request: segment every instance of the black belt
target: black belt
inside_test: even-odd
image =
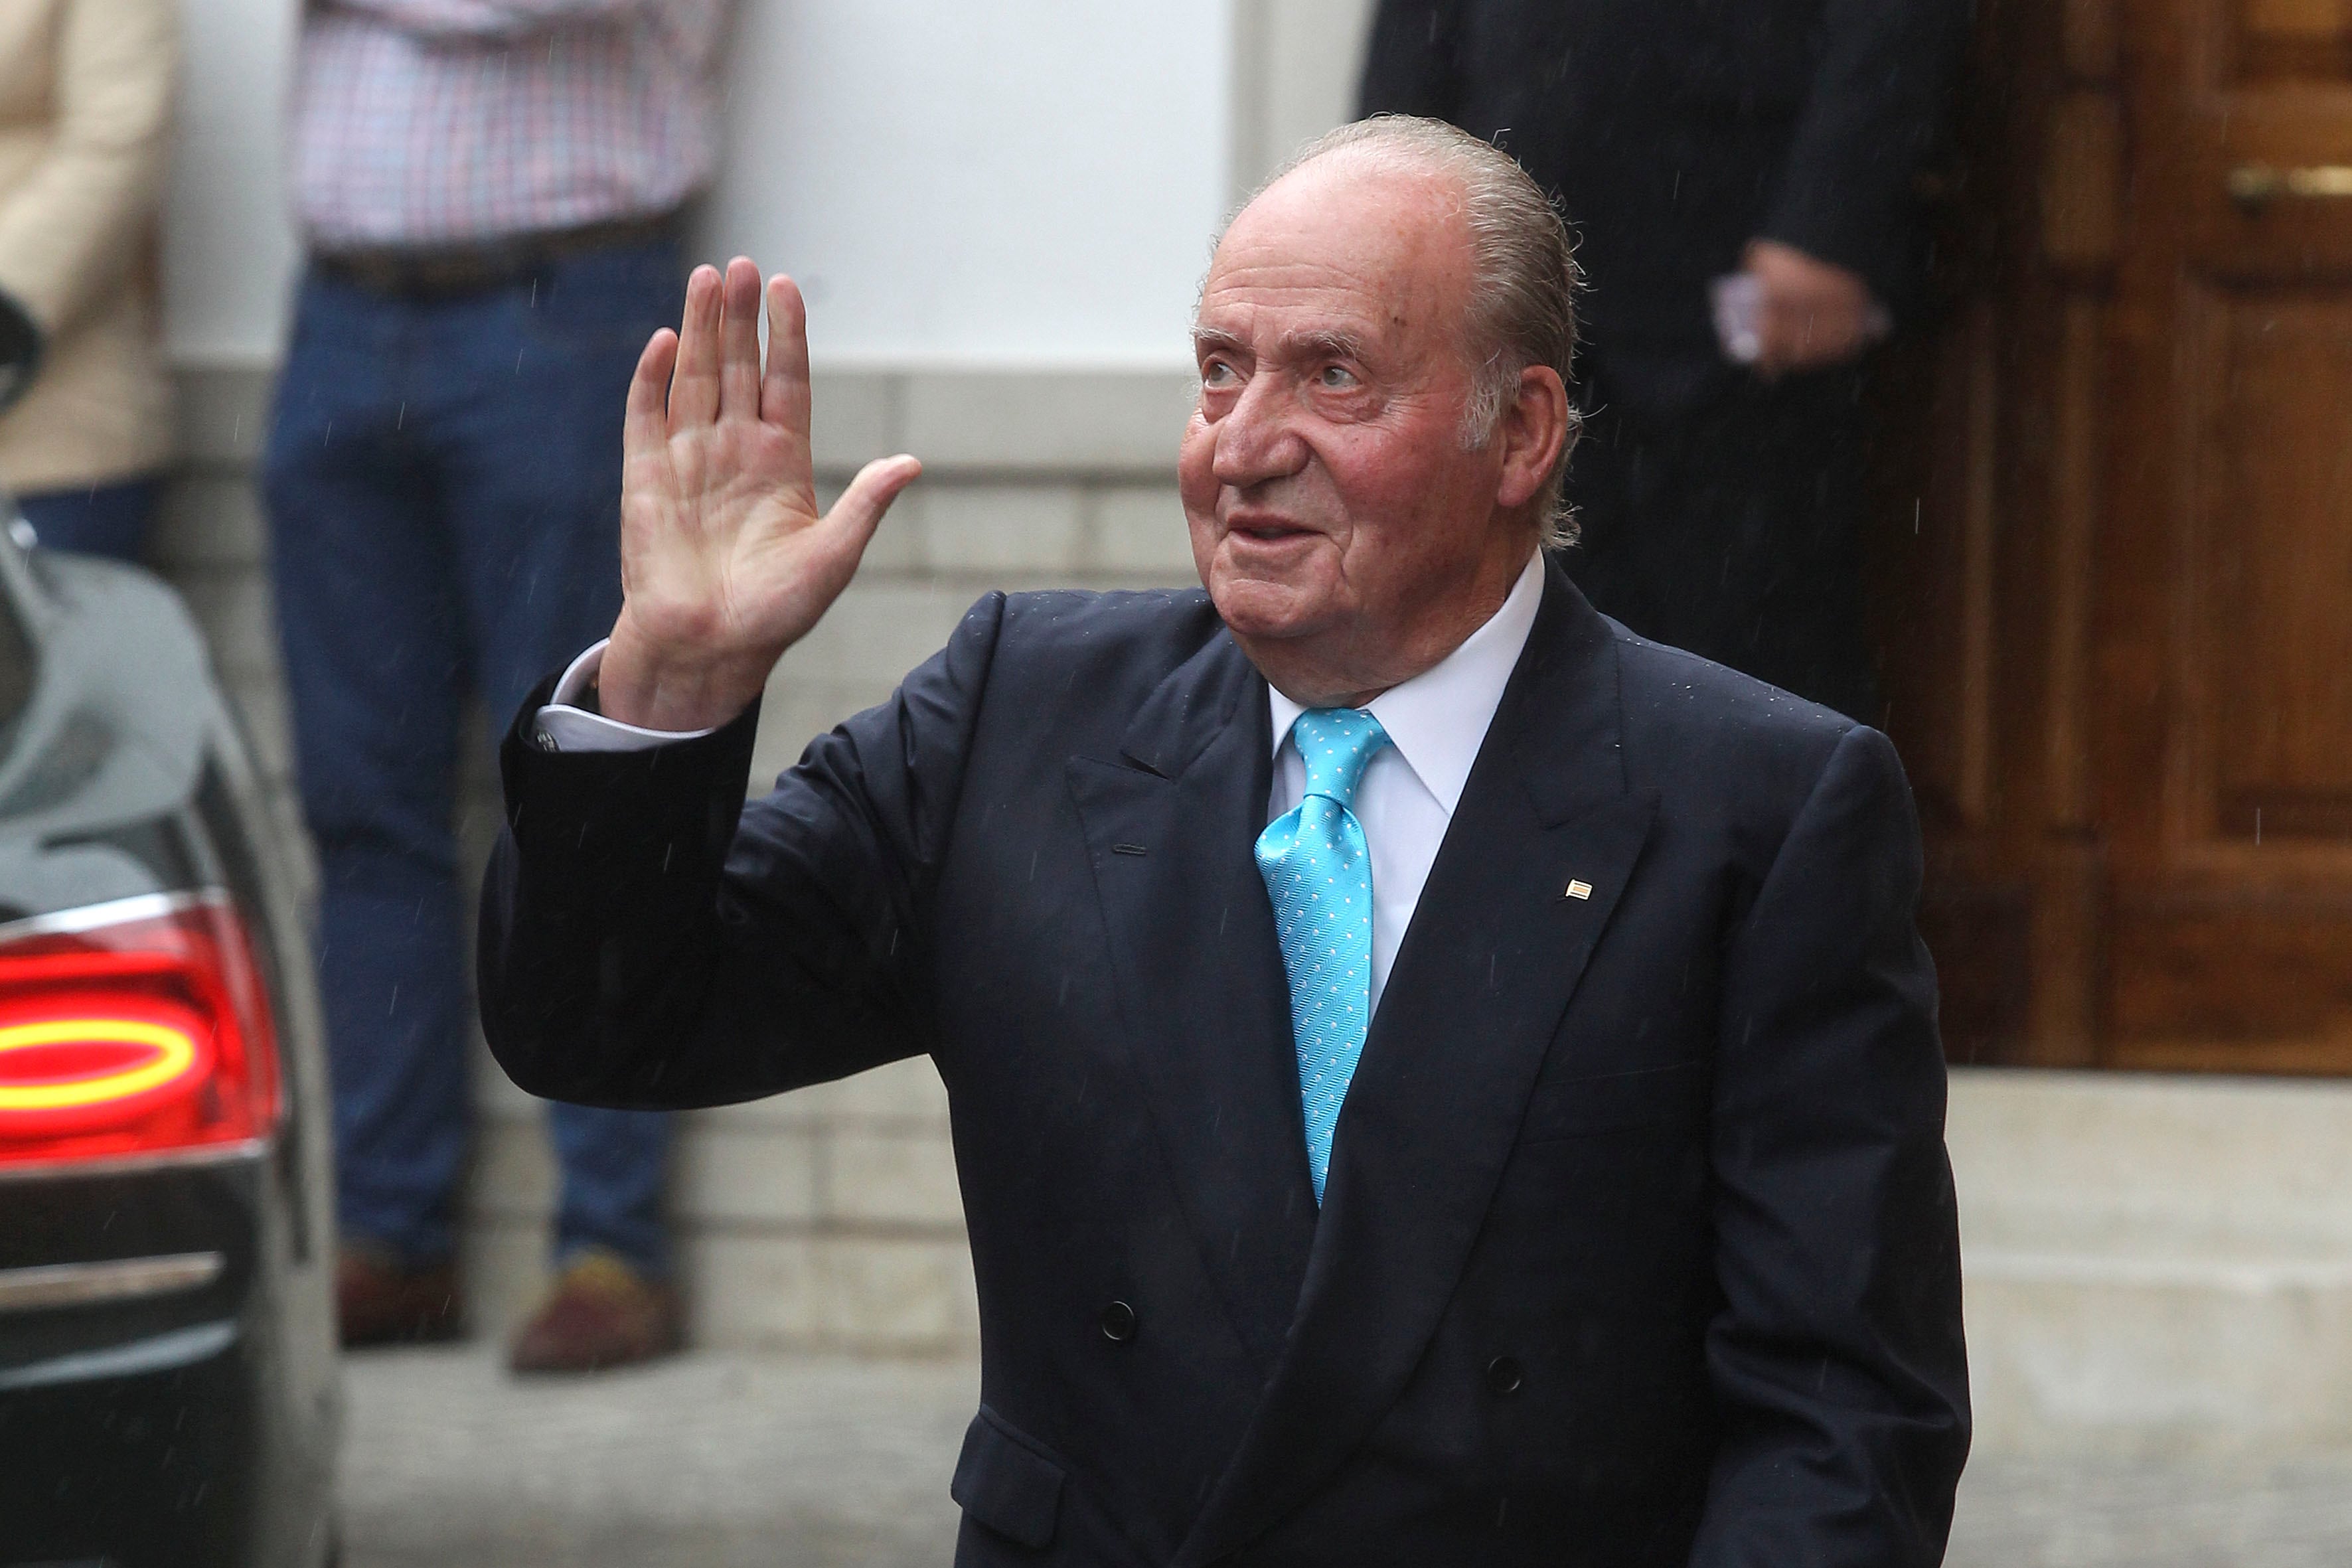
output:
[[[676,239],[680,228],[677,213],[515,236],[478,244],[427,247],[391,247],[316,254],[311,264],[323,275],[372,292],[404,299],[444,298],[490,290],[524,281],[562,259],[583,253]]]

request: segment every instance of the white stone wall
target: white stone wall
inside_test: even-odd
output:
[[[824,363],[1182,363],[1181,331],[1209,232],[1227,198],[1235,7],[1287,6],[1297,0],[1202,0],[1156,6],[1076,6],[1068,0],[736,0],[734,32],[721,56],[720,170],[700,218],[710,248],[737,247],[807,279],[816,353]],[[184,41],[180,116],[166,210],[167,330],[174,353],[215,362],[265,359],[279,352],[299,246],[288,208],[283,122],[302,0],[180,0]]]

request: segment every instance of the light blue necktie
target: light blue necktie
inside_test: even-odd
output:
[[[1306,710],[1297,719],[1290,735],[1305,764],[1305,791],[1300,805],[1268,826],[1255,842],[1255,854],[1273,905],[1290,992],[1308,1160],[1316,1200],[1321,1203],[1336,1123],[1368,1030],[1373,927],[1372,875],[1366,838],[1350,805],[1365,765],[1390,741],[1376,718],[1359,709]]]

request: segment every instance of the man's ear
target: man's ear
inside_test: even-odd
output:
[[[1533,501],[1551,474],[1569,438],[1572,419],[1566,385],[1557,371],[1547,365],[1532,365],[1520,372],[1517,397],[1503,409],[1496,434],[1503,448],[1504,465],[1496,497],[1497,504],[1507,510]]]

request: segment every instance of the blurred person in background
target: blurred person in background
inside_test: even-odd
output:
[[[1569,486],[1582,536],[1567,564],[1595,606],[1641,633],[1735,668],[1868,722],[1878,721],[1875,677],[1864,624],[1858,533],[1864,501],[1862,358],[1911,298],[1918,265],[1914,186],[1938,137],[1969,0],[1381,0],[1364,71],[1362,110],[1441,117],[1507,148],[1559,200],[1580,234],[1590,333],[1579,377],[1588,427]]]
[[[679,209],[710,177],[716,137],[713,65],[726,0],[314,0],[304,12],[291,126],[296,204],[309,250],[265,468],[277,599],[304,811],[320,858],[319,949],[334,1072],[341,1239],[338,1304],[346,1343],[451,1336],[461,1327],[454,1221],[469,1122],[468,1026],[454,812],[463,702],[469,687],[495,716],[509,712],[541,670],[603,633],[616,615],[620,412],[639,348],[682,300]],[[521,1371],[588,1370],[662,1354],[678,1341],[663,1206],[668,1130],[658,1115],[556,1106],[550,1122],[561,1175],[553,1289],[511,1346]]]
[[[159,339],[158,210],[167,161],[177,62],[177,11],[174,0],[16,0],[0,7],[0,361],[23,367],[0,395],[22,394],[0,418],[0,476],[47,546],[131,559],[140,553],[173,441],[172,401]]]

